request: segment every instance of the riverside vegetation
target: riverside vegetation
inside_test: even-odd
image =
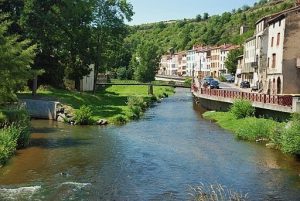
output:
[[[123,124],[131,120],[138,119],[147,108],[154,102],[170,95],[174,93],[174,88],[170,87],[158,87],[154,86],[154,95],[152,96],[147,94],[148,88],[147,86],[119,86],[115,85],[110,87],[98,90],[96,93],[82,92],[72,91],[64,89],[56,89],[52,87],[40,87],[37,91],[38,98],[42,99],[58,101],[74,109],[75,123],[84,125],[91,124],[95,124],[100,119],[107,119],[109,123],[118,124]],[[23,92],[18,95],[20,98],[24,98],[28,97],[30,92]],[[135,81],[126,81],[135,83]]]
[[[10,157],[14,154],[16,150],[24,147],[28,144],[30,136],[30,119],[28,114],[26,110],[21,106],[17,105],[15,106],[11,106],[3,108],[0,108],[0,166],[4,165]]]
[[[278,122],[272,119],[258,118],[254,116],[255,109],[252,107],[251,102],[244,100],[236,100],[233,104],[229,112],[217,112],[211,111],[203,114],[204,118],[215,121],[222,127],[233,132],[238,139],[252,141],[261,142],[265,142],[267,147],[274,148],[281,150],[285,153],[291,154],[300,155],[300,114],[293,114],[291,119],[287,122]]]

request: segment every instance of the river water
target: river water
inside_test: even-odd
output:
[[[220,128],[212,122],[202,119],[199,106],[195,106],[188,90],[178,89],[176,94],[147,111],[144,117],[140,120],[121,127],[75,127],[50,121],[36,120],[32,121],[33,130],[32,139],[29,147],[18,152],[8,165],[0,169],[0,200],[115,200],[119,201],[132,200],[188,200],[191,187],[201,184],[220,184],[239,192],[248,193],[249,200],[300,200],[300,163],[297,159],[266,148],[261,145],[235,140],[232,134]]]

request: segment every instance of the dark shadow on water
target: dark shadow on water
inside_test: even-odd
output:
[[[47,134],[57,132],[58,130],[58,128],[50,128],[48,127],[34,128],[35,127],[31,128],[31,133],[32,133]]]
[[[29,143],[28,148],[33,147],[39,147],[45,149],[50,149],[65,148],[81,146],[85,145],[89,145],[92,144],[86,141],[88,140],[81,139],[63,138],[59,139],[43,138],[32,138]]]

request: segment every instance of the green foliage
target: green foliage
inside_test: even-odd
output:
[[[273,136],[274,129],[277,123],[275,121],[266,119],[252,117],[248,117],[243,120],[243,124],[239,127],[235,133],[237,138],[240,139],[252,141],[263,139],[267,141],[268,140],[270,140],[271,136]]]
[[[133,96],[132,97],[128,97],[127,102],[127,104],[130,110],[131,114],[129,117],[131,119],[139,119],[143,112],[147,107],[148,106],[146,102],[145,102],[143,97]]]
[[[132,32],[126,40],[127,40],[133,50],[141,43],[145,41],[151,41],[161,48],[161,52],[167,52],[171,47],[178,51],[190,49],[194,44],[219,45],[226,43],[241,44],[254,33],[256,21],[265,16],[271,14],[276,13],[294,5],[294,0],[288,0],[275,5],[270,5],[263,2],[257,7],[251,7],[245,6],[237,11],[231,12],[226,12],[221,15],[215,15],[211,16],[207,13],[202,14],[201,21],[199,16],[191,20],[179,20],[174,22],[166,23],[164,29],[160,28],[158,23],[146,24],[132,27]],[[240,27],[245,24],[248,27],[249,31],[242,35],[240,35]]]
[[[30,136],[30,122],[29,115],[23,107],[17,106],[11,106],[4,110],[0,110],[0,165],[3,165],[13,154],[17,148],[22,148],[28,145]]]
[[[225,75],[221,75],[219,78],[220,81],[222,82],[226,82],[227,81],[225,77],[223,76]]]
[[[120,114],[116,115],[116,116],[112,118],[112,123],[116,125],[121,125],[126,124],[128,120],[127,120],[126,116]]]
[[[230,111],[235,117],[239,119],[242,118],[249,117],[253,116],[255,112],[255,108],[252,105],[250,101],[246,100],[235,100],[233,104],[230,109]]]
[[[33,62],[33,60],[35,53],[35,46],[31,46],[29,40],[21,40],[20,36],[7,34],[8,28],[11,23],[3,20],[3,16],[1,16],[0,23],[0,72],[1,70],[0,77],[1,82],[0,85],[0,104],[16,101],[16,97],[15,93],[24,86],[32,75],[32,72],[30,66]]]
[[[226,68],[228,69],[229,73],[234,74],[236,73],[236,71],[238,63],[238,57],[243,54],[243,49],[241,48],[237,49],[235,49],[230,51],[227,58],[225,62]]]
[[[132,79],[133,73],[131,69],[132,68],[121,67],[117,69],[116,74],[117,74],[117,78],[121,80],[128,80]]]
[[[12,126],[7,127],[0,129],[0,165],[2,165],[6,163],[9,158],[13,155],[16,150],[17,144],[17,140],[19,136],[20,131],[19,130],[17,127],[12,125]]]
[[[134,79],[141,82],[150,82],[154,80],[158,69],[157,69],[160,58],[158,50],[158,46],[151,42],[146,42],[140,45],[139,45],[136,51],[137,52],[133,55],[130,66],[134,69]]]
[[[281,142],[282,150],[286,153],[295,154],[300,155],[300,114],[294,114],[291,122],[288,123],[286,127],[283,131],[281,138]]]
[[[91,108],[85,105],[84,105],[79,108],[81,109],[76,110],[75,113],[75,120],[76,124],[84,125],[88,125],[92,123],[92,117],[93,113]]]
[[[187,87],[191,87],[192,81],[192,79],[190,78],[186,78],[184,81],[184,86]]]

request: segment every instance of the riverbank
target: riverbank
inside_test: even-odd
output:
[[[154,95],[152,96],[148,95],[148,86],[109,86],[111,87],[100,89],[95,94],[88,92],[79,92],[62,89],[55,89],[51,87],[40,87],[37,92],[37,99],[52,100],[58,101],[67,106],[69,111],[74,114],[79,111],[82,106],[86,106],[90,108],[91,112],[91,116],[90,118],[93,124],[102,119],[115,124],[124,123],[130,120],[132,115],[132,111],[131,106],[127,104],[129,97],[138,97],[143,100],[147,106],[150,106],[150,103],[173,94],[174,94],[175,90],[171,87],[154,87]],[[29,93],[24,92],[19,94],[19,98],[32,98]]]
[[[249,116],[241,118],[237,118],[231,111],[227,112],[220,112],[210,111],[203,114],[203,117],[206,119],[215,121],[219,126],[223,128],[232,132],[236,137],[238,139],[256,142],[260,143],[264,143],[268,148],[278,149],[285,153],[299,155],[300,153],[300,135],[299,137],[300,129],[300,114],[294,114],[291,120],[287,122],[278,122],[271,119],[259,118],[253,116]]]

